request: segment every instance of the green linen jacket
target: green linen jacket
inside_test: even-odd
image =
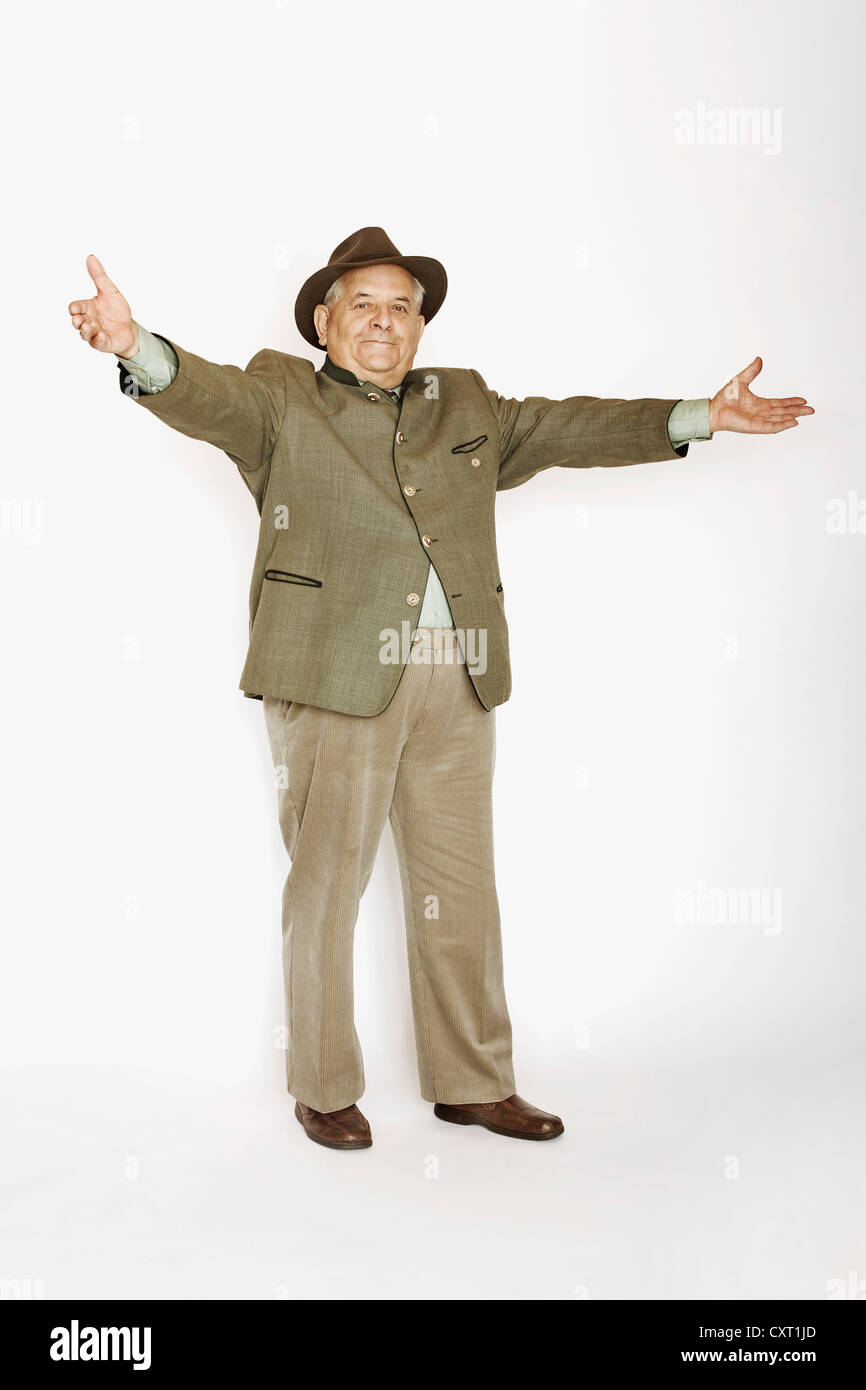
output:
[[[266,695],[369,717],[388,707],[409,655],[431,560],[444,587],[474,689],[485,710],[505,702],[512,693],[508,634],[495,534],[495,496],[552,467],[615,466],[686,457],[689,443],[672,446],[666,424],[677,399],[501,398],[473,369],[413,368],[405,378],[399,403],[340,369],[332,375],[304,359],[267,348],[256,353],[245,368],[214,364],[159,334],[175,349],[179,365],[173,383],[156,394],[144,394],[119,361],[121,391],[172,428],[217,447],[233,461],[256,503],[261,521],[249,595],[249,647],[239,686],[250,699]]]

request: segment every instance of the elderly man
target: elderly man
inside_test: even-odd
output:
[[[777,434],[813,412],[803,398],[761,399],[748,388],[762,366],[758,357],[711,399],[502,398],[473,370],[413,367],[422,331],[444,302],[446,271],[434,258],[402,256],[381,228],[367,227],[347,238],[298,293],[294,318],[305,341],[327,353],[319,371],[307,359],[265,348],[242,369],[212,363],[134,322],[129,306],[93,255],[87,264],[97,295],[69,304],[72,324],[91,348],[118,356],[120,390],[167,424],[228,454],[255,499],[261,522],[250,592],[250,645],[239,688],[262,702],[278,780],[280,825],[291,863],[283,898],[283,961],[288,1029],[287,1086],[308,1138],[338,1150],[370,1147],[370,1126],[356,1105],[364,1090],[363,1060],[353,1017],[352,949],[356,919],[386,819],[392,824],[402,881],[420,1088],[438,1118],[517,1138],[546,1141],[563,1133],[563,1121],[516,1095],[494,873],[492,807],[496,707],[511,695],[508,638],[493,522],[496,491],[516,487],[548,467],[618,466],[687,456],[689,441],[709,439],[716,430]]]

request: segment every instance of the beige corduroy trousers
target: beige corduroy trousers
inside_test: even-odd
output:
[[[266,696],[263,704],[277,780],[280,827],[291,862],[283,897],[283,962],[286,1002],[288,1091],[317,1111],[331,1112],[357,1102],[365,1088],[362,1053],[354,1022],[353,941],[360,900],[368,884],[386,818],[392,825],[403,888],[411,995],[422,1098],[449,1103],[497,1101],[514,1093],[510,1022],[504,991],[499,911],[494,878],[492,784],[495,755],[495,712],[484,708],[473,691],[455,629],[417,627],[397,691],[386,708],[375,716],[357,716]]]

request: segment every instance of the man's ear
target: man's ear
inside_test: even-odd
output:
[[[321,345],[325,346],[327,335],[327,327],[329,312],[325,305],[320,304],[315,307],[313,314],[314,323]]]
[[[418,338],[419,336],[419,343],[424,331],[426,326],[426,322],[423,315],[419,315],[420,328]]]

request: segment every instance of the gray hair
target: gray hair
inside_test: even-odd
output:
[[[353,272],[345,272],[329,287],[322,301],[327,308],[341,298],[345,289],[344,281],[346,276]],[[424,294],[424,287],[415,276],[411,276],[413,296],[413,308],[416,313],[420,312]]]

